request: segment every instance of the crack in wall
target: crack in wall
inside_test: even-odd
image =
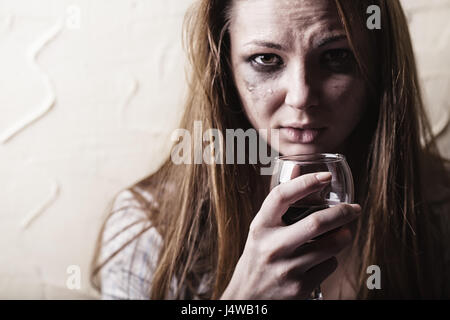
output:
[[[50,191],[50,193],[46,200],[43,203],[33,210],[30,211],[26,216],[20,223],[20,229],[25,230],[42,215],[56,200],[59,194],[60,187],[57,181],[53,181]]]
[[[55,25],[41,36],[30,48],[29,57],[29,62],[32,69],[40,74],[46,90],[47,96],[40,107],[28,114],[12,126],[0,134],[0,144],[5,144],[17,135],[49,113],[54,106],[56,101],[56,95],[54,87],[47,73],[44,72],[39,66],[37,62],[37,58],[44,48],[56,38],[63,28],[63,20],[59,19]]]
[[[136,96],[139,89],[139,84],[135,77],[134,76],[130,74],[131,79],[128,91],[125,97],[123,102],[120,106],[118,113],[118,120],[120,128],[125,126],[124,121],[124,114],[126,109],[131,103],[132,99]]]

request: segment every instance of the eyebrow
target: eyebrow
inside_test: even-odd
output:
[[[266,48],[279,50],[282,51],[286,51],[289,49],[287,48],[281,44],[268,41],[260,40],[255,40],[245,44],[244,46],[251,45],[255,45]],[[325,37],[315,42],[315,47],[319,48],[329,44],[333,42],[336,42],[342,40],[347,39],[347,37],[344,33],[340,35],[335,35],[327,37]]]
[[[339,41],[344,39],[347,40],[347,36],[343,34],[339,35],[336,35],[328,37],[323,38],[317,41],[315,45],[318,48],[322,47],[330,43]]]
[[[283,51],[285,50],[285,47],[283,45],[272,42],[267,41],[255,40],[245,44],[245,46],[250,45],[255,45],[272,49]]]

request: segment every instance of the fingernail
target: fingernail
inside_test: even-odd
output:
[[[332,179],[332,174],[329,172],[323,172],[316,174],[316,178],[321,182],[327,182]]]

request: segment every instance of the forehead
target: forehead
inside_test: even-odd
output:
[[[306,42],[310,44],[322,33],[328,34],[343,30],[334,0],[234,0],[230,16],[230,29],[232,36],[241,40],[270,39],[287,43],[291,43],[295,40]]]

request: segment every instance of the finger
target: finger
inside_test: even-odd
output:
[[[325,237],[306,244],[297,249],[294,254],[297,257],[290,260],[289,263],[295,265],[296,272],[305,273],[309,270],[334,256],[338,255],[341,251],[351,243],[352,239],[352,235],[350,230],[347,226],[328,233]]]
[[[329,193],[330,193],[331,189],[331,184],[327,184],[329,185],[326,185],[318,191],[316,191],[303,198],[299,201],[293,204],[293,207],[301,207],[305,205],[306,204],[313,204],[318,205],[327,203],[326,198]]]
[[[288,250],[294,250],[303,244],[327,232],[338,228],[352,221],[360,216],[361,208],[358,204],[340,204],[330,208],[318,211],[291,225],[287,226],[282,230],[278,230],[283,233],[283,249]]]
[[[273,188],[262,204],[261,209],[255,219],[258,219],[263,225],[279,226],[283,225],[281,217],[289,207],[292,204],[306,196],[321,189],[331,181],[331,173],[327,172],[322,172],[320,173],[306,174],[280,184]]]

